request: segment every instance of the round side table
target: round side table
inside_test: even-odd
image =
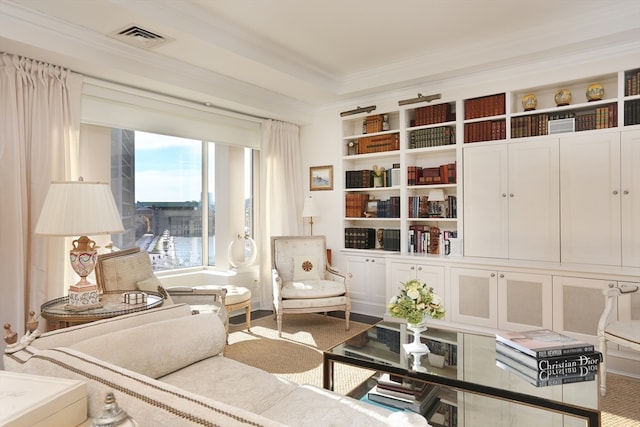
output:
[[[122,293],[125,291],[116,291],[114,292],[106,292],[99,298],[103,306],[81,311],[73,311],[64,308],[68,301],[68,297],[62,297],[45,302],[40,308],[41,316],[47,320],[47,330],[51,330],[118,316],[135,312],[147,310],[161,306],[165,300],[159,293],[145,292],[147,295],[147,302],[135,304],[130,304],[122,302]]]

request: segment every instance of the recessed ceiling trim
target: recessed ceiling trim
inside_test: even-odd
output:
[[[173,41],[173,39],[169,37],[134,24],[130,24],[108,34],[108,36],[132,46],[146,49],[150,49]]]

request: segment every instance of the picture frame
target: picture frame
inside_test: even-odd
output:
[[[333,190],[333,165],[327,165],[325,166],[318,166],[310,167],[309,172],[310,191]]]

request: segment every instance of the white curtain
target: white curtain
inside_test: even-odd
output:
[[[259,234],[258,249],[260,255],[260,280],[262,284],[262,300],[264,304],[271,300],[271,284],[270,237],[278,235],[299,235],[302,229],[303,181],[299,132],[299,127],[293,124],[271,120],[265,120],[262,125],[262,136],[260,156],[261,162],[260,170],[261,174],[260,184],[263,197],[261,201],[258,230]]]
[[[38,313],[40,305],[49,299],[62,296],[67,286],[63,283],[64,263],[67,259],[63,238],[40,237],[33,234],[50,181],[78,179],[71,174],[77,170],[79,125],[82,76],[60,67],[9,54],[2,53],[0,68],[0,269],[2,276],[0,283],[0,310],[2,323],[9,322],[21,336],[24,331],[24,325],[30,309]]]

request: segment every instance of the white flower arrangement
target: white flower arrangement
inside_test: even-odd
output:
[[[434,292],[433,288],[419,281],[414,279],[403,284],[398,295],[393,297],[389,302],[388,309],[390,313],[393,317],[406,319],[409,324],[421,324],[426,316],[435,319],[442,319],[445,314],[445,310],[442,304],[441,298]]]

